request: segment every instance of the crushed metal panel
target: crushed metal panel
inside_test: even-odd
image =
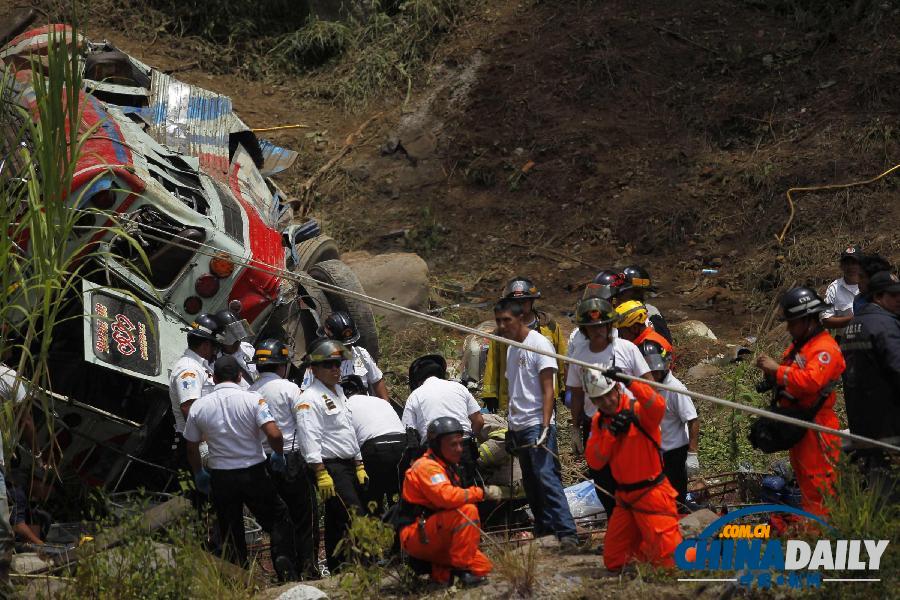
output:
[[[259,170],[263,176],[271,176],[284,171],[291,167],[298,157],[298,152],[278,146],[268,140],[258,138],[259,145],[262,152],[263,162],[262,166]]]
[[[86,316],[84,320],[84,357],[87,362],[153,382],[168,387],[168,367],[175,362],[183,349],[184,334],[180,331],[184,324],[156,307],[144,302],[143,309],[128,295],[84,281],[82,287]]]
[[[271,228],[276,228],[279,214],[278,200],[272,193],[260,172],[256,167],[250,155],[243,146],[239,145],[232,160],[232,179],[236,181],[242,198],[252,203],[265,224]]]
[[[157,70],[152,70],[150,104],[148,108],[151,124],[149,132],[158,142],[178,152],[197,157],[203,169],[212,176],[221,179],[226,178],[229,168],[229,134],[233,125],[231,100],[227,97],[177,80]]]

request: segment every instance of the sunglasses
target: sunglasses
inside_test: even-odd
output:
[[[317,364],[318,367],[325,369],[339,369],[341,365],[341,360],[327,360],[329,361],[324,361]]]

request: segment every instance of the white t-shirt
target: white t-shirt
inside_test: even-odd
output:
[[[180,405],[186,402],[198,399],[212,392],[214,386],[211,369],[207,361],[192,350],[187,349],[184,353],[172,366],[169,378],[169,394],[177,433],[182,433],[185,428],[185,420],[181,410]]]
[[[12,401],[15,406],[21,403],[27,398],[27,390],[25,381],[20,379],[18,386],[16,386],[16,381],[18,376],[15,370],[4,365],[0,365],[0,399],[4,402]],[[2,432],[0,432],[0,466],[4,465],[4,454]],[[0,490],[0,495],[5,496],[6,490]]]
[[[558,365],[555,358],[509,345],[507,353],[506,376],[508,381],[509,399],[509,423],[511,431],[519,431],[537,425],[543,425],[543,392],[540,381],[540,372],[546,369],[558,370]],[[526,346],[555,354],[555,349],[550,341],[537,331],[531,330],[523,342]],[[551,415],[551,425],[556,419]]]
[[[460,423],[466,432],[471,433],[471,425],[469,415],[480,412],[480,406],[466,387],[459,383],[442,379],[432,376],[411,393],[405,404],[402,420],[403,426],[417,429],[423,444],[426,437],[428,424],[436,418],[448,416],[456,418]]]
[[[690,397],[685,394],[663,390],[657,390],[666,400],[666,410],[660,425],[661,431],[661,447],[664,452],[687,445],[689,441],[689,435],[687,422],[698,417],[696,410]],[[686,386],[670,372],[662,383],[687,390]]]
[[[299,445],[295,440],[295,435],[297,430],[296,409],[301,393],[299,387],[292,382],[282,378],[273,372],[264,372],[254,384],[249,387],[249,391],[260,393],[266,401],[277,426],[282,433],[283,439],[284,453],[300,450]],[[263,439],[263,446],[266,454],[271,453],[267,440]]]
[[[567,348],[567,356],[572,356],[572,353],[579,349],[580,347],[588,344],[589,340],[581,333],[580,328],[577,327],[570,332]],[[610,334],[612,338],[618,338],[618,329],[613,327]]]
[[[821,319],[830,318],[836,316],[853,316],[853,303],[859,292],[858,285],[854,284],[853,285],[847,284],[843,277],[834,281],[827,287],[824,299],[826,303],[833,305],[833,308],[826,310],[821,313]]]
[[[592,352],[588,343],[579,345],[569,356],[575,359],[594,364],[599,364],[610,367],[614,366],[622,368],[625,374],[637,377],[644,375],[650,371],[645,359],[635,344],[622,338],[614,338],[602,352]],[[566,388],[583,388],[582,375],[582,367],[575,364],[570,364],[567,373]],[[589,398],[584,399],[584,415],[590,419],[596,412],[597,408]]]
[[[405,434],[405,428],[396,412],[389,402],[381,398],[358,394],[348,398],[348,406],[351,412],[356,437],[360,447],[366,442],[371,439],[390,434]]]
[[[217,384],[212,393],[204,396],[191,405],[184,431],[184,439],[193,442],[207,441],[209,453],[208,464],[210,469],[230,470],[250,467],[266,460],[261,441],[263,435],[260,429],[266,423],[275,421],[267,404],[260,394],[242,390],[238,384],[231,382]]]
[[[360,377],[369,391],[372,391],[374,385],[383,378],[383,374],[369,353],[364,347],[352,346],[349,349],[353,355],[352,359],[342,361],[341,366],[341,377],[354,374]],[[300,387],[305,391],[312,383],[314,377],[310,368],[306,370],[303,381]]]
[[[335,393],[317,379],[313,379],[312,385],[301,394],[297,407],[297,420],[298,440],[305,459],[308,464],[319,464],[325,459],[352,459],[361,460],[360,449],[347,400],[340,385],[335,386]]]

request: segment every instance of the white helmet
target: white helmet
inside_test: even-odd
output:
[[[601,371],[602,367],[598,364],[595,368],[582,368],[582,382],[585,395],[590,398],[597,398],[606,394],[615,387],[616,382],[603,375]]]

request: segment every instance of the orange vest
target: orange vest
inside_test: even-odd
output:
[[[599,410],[592,418],[591,430],[585,451],[585,458],[590,469],[599,470],[609,463],[614,480],[620,484],[626,485],[652,479],[661,473],[663,468],[659,447],[661,440],[660,423],[665,413],[666,401],[648,385],[639,381],[632,381],[628,387],[636,399],[633,409],[642,429],[647,435],[634,425],[630,427],[627,433],[620,436],[613,435],[609,428],[612,417],[603,415]],[[628,409],[632,403],[632,399],[622,392],[618,411]]]
[[[640,345],[644,341],[653,341],[657,343],[668,353],[672,354],[674,349],[671,343],[663,336],[651,327],[646,327],[635,339],[633,343],[636,345]]]
[[[428,450],[425,454],[414,462],[406,473],[402,488],[402,496],[405,501],[436,511],[451,510],[466,504],[481,502],[485,496],[482,488],[477,486],[466,488],[459,487],[459,479],[455,472],[441,459],[436,456],[432,450]]]
[[[784,388],[785,392],[797,400],[797,404],[793,404],[787,399],[783,398],[779,403],[783,406],[798,406],[804,408],[812,408],[819,400],[820,391],[829,383],[838,381],[845,368],[845,362],[837,342],[827,331],[822,331],[807,341],[793,357],[791,355],[795,344],[790,345],[782,357],[781,365],[776,372],[776,383]],[[820,415],[825,411],[830,412],[835,402],[835,394],[832,390],[818,414]]]

